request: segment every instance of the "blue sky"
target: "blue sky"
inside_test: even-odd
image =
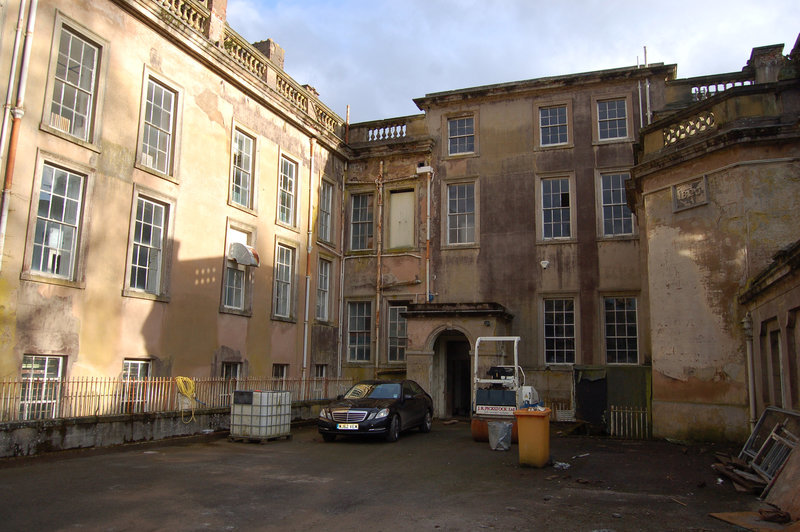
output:
[[[754,47],[783,42],[788,55],[800,31],[800,0],[661,1],[585,0],[540,1],[536,0],[228,0],[228,24],[250,42],[271,38],[285,49],[285,70],[298,82],[316,87],[323,102],[344,118],[347,104],[351,106],[351,123],[420,113],[412,99],[429,93],[505,82],[634,65],[643,62],[645,45],[649,62],[677,63],[679,78],[741,70]]]

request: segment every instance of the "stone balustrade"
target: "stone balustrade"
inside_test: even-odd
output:
[[[210,14],[207,5],[207,0],[156,0],[159,6],[160,6],[187,25],[196,31],[203,33],[206,28]]]
[[[423,115],[408,116],[360,123],[351,126],[349,139],[351,143],[379,144],[413,140],[421,138],[427,135],[426,123]]]
[[[234,31],[227,27],[223,37],[223,48],[226,53],[240,65],[254,75],[262,79],[266,80],[266,75],[268,68],[266,61],[262,60],[259,52]]]
[[[305,90],[291,81],[291,79],[279,72],[276,77],[276,90],[294,106],[308,113],[308,104],[309,98]]]
[[[749,68],[742,71],[668,81],[665,87],[665,96],[668,108],[680,108],[708,98],[731,88],[755,84],[755,75]]]
[[[114,0],[121,4],[135,5],[157,15],[163,20],[167,13],[175,18],[167,24],[174,25],[180,22],[192,30],[211,45],[215,45],[241,68],[259,80],[263,84],[263,88],[270,87],[272,95],[285,100],[292,108],[314,121],[324,130],[340,138],[344,138],[345,122],[320,101],[316,92],[300,85],[296,82],[259,50],[226,24],[218,36],[219,42],[209,38],[209,29],[212,24],[208,0]]]
[[[398,139],[406,137],[407,128],[405,123],[397,123],[393,124],[388,124],[368,129],[367,132],[367,141],[370,142]]]

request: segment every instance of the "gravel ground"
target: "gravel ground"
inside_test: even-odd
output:
[[[318,530],[444,530],[693,531],[734,530],[738,528],[708,516],[710,512],[753,511],[760,506],[754,495],[736,492],[730,483],[719,479],[711,469],[715,451],[735,452],[739,449],[707,445],[687,445],[656,441],[621,441],[598,437],[565,435],[558,425],[551,426],[550,453],[554,464],[540,469],[520,466],[517,444],[508,451],[492,451],[487,443],[473,442],[467,422],[448,424],[436,421],[432,433],[407,432],[395,443],[353,438],[324,443],[313,426],[292,427],[292,438],[259,443],[232,442],[220,435],[118,447],[113,449],[72,451],[40,457],[0,460],[0,530]]]

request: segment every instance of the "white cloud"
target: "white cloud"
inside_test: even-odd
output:
[[[229,0],[227,13],[229,25],[251,42],[271,38],[286,50],[286,71],[300,83],[307,83],[319,89],[321,100],[343,117],[349,103],[353,122],[419,113],[412,99],[429,93],[527,79],[633,65],[644,60],[643,46],[647,46],[648,62],[678,63],[680,78],[741,70],[754,47],[784,42],[788,54],[800,30],[800,2],[789,0],[670,1],[658,4],[623,0],[576,0],[560,2],[537,0],[306,0],[299,2],[276,0]]]

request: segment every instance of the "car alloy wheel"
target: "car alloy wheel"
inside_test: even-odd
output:
[[[392,417],[387,434],[386,435],[386,440],[389,442],[395,442],[398,440],[400,432],[400,422],[399,417],[396,415]]]
[[[420,432],[427,433],[431,431],[432,427],[432,417],[430,411],[427,411],[424,418],[423,423],[419,426]]]

